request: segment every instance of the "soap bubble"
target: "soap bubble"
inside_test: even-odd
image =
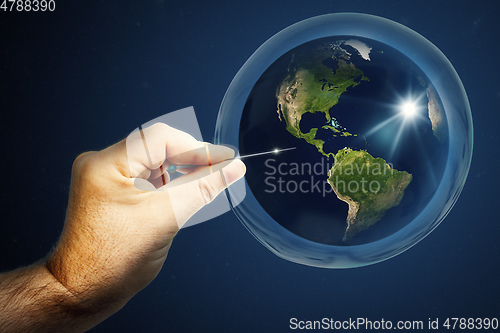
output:
[[[239,198],[239,191],[227,190],[229,200],[242,203],[232,209],[245,226],[261,243],[278,256],[293,262],[324,268],[345,268],[362,266],[380,262],[403,252],[425,237],[444,219],[455,203],[465,183],[472,155],[472,120],[467,96],[458,75],[446,57],[433,44],[417,33],[395,22],[375,16],[349,13],[324,15],[302,21],[283,30],[264,43],[245,63],[230,84],[220,108],[215,135],[215,143],[235,145],[243,155],[292,147],[297,148],[274,156],[264,155],[247,160],[246,198]],[[336,174],[333,156],[340,151],[365,158],[367,168],[382,165],[392,172],[389,176],[377,174],[358,183],[333,181],[341,165],[338,159]]]

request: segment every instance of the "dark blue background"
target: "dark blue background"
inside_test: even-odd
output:
[[[499,56],[500,52],[500,3],[493,1],[206,1],[189,2],[109,0],[105,1],[57,1],[55,13],[0,13],[0,149],[2,177],[0,239],[0,271],[28,264],[45,255],[56,241],[62,228],[67,200],[72,160],[82,151],[101,149],[121,139],[137,126],[159,115],[191,105],[195,107],[203,135],[207,140],[212,138],[218,109],[224,93],[234,75],[247,58],[266,40],[280,30],[297,21],[320,14],[346,11],[376,14],[404,24],[425,36],[447,55],[462,79],[469,96],[475,127],[475,150],[470,174],[463,193],[447,219],[427,238],[400,256],[373,266],[347,270],[316,269],[287,262],[270,253],[251,236],[231,213],[204,224],[184,230],[177,236],[163,270],[154,282],[127,304],[124,309],[93,330],[99,332],[287,332],[290,317],[305,319],[364,317],[374,320],[424,320],[428,318],[500,316],[499,249],[500,226],[498,212],[500,179],[498,175],[500,106]]]

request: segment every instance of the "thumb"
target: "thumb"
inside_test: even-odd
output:
[[[246,168],[243,162],[238,159],[233,159],[210,166],[206,166],[200,167],[186,175],[178,178],[169,183],[162,188],[167,193],[173,208],[178,227],[180,228],[200,209],[211,202],[226,188],[245,175]]]

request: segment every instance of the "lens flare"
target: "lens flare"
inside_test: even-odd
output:
[[[402,104],[400,108],[401,112],[404,116],[406,118],[413,118],[418,113],[418,109],[417,104],[413,101],[407,101]]]

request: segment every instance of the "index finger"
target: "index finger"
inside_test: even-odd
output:
[[[149,175],[150,171],[160,168],[166,160],[177,165],[208,165],[215,164],[234,157],[235,153],[233,149],[224,146],[214,145],[197,140],[189,134],[162,123],[157,123],[144,129],[138,128],[129,135],[126,140],[126,157],[130,172],[129,177],[134,178],[142,176],[145,172]]]

